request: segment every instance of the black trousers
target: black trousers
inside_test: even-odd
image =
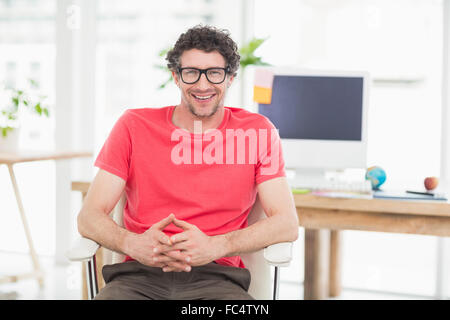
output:
[[[160,300],[199,300],[203,299],[214,300],[250,300],[254,299],[247,292],[251,280],[250,273],[247,269],[229,266],[220,265],[213,262],[203,266],[193,267],[190,272],[163,272],[161,268],[146,266],[136,261],[128,261],[126,262],[104,266],[102,271],[105,282],[105,286],[94,299],[99,300],[139,300],[143,299]]]

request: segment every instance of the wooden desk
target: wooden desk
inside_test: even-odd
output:
[[[32,272],[20,275],[4,277],[0,278],[0,283],[15,282],[22,279],[31,278],[36,278],[40,286],[42,287],[44,283],[43,275],[31,236],[18,186],[14,172],[13,165],[18,163],[39,161],[48,160],[54,160],[69,159],[81,157],[91,157],[93,153],[87,152],[50,151],[34,151],[18,150],[20,151],[6,153],[0,152],[0,165],[5,164],[8,168],[18,207],[24,230],[29,248],[34,270]]]
[[[340,292],[340,264],[339,245],[340,237],[339,230],[357,230],[414,234],[431,235],[445,237],[450,236],[450,206],[449,202],[427,201],[404,201],[377,199],[349,199],[320,197],[312,195],[303,195],[295,194],[294,198],[299,219],[299,224],[305,228],[305,266],[304,299],[324,299],[330,296],[338,296]]]

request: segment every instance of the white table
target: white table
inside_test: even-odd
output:
[[[70,159],[84,157],[91,157],[93,153],[87,152],[59,151],[33,151],[19,150],[15,152],[0,152],[0,165],[5,164],[8,168],[17,203],[27,242],[29,248],[33,266],[33,271],[28,273],[11,276],[0,277],[0,284],[2,283],[15,282],[23,279],[32,278],[36,278],[41,288],[44,284],[44,279],[42,270],[40,266],[39,260],[34,247],[31,235],[23,205],[18,186],[13,166],[18,163],[52,160]]]

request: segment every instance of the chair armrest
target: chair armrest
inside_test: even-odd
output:
[[[83,261],[88,260],[93,257],[96,253],[100,246],[99,244],[92,240],[87,238],[82,237],[78,239],[66,253],[66,257],[71,261]]]
[[[274,244],[264,248],[264,257],[268,263],[273,266],[280,267],[285,267],[289,266],[290,262],[292,259],[292,250],[293,242],[282,242],[280,243]]]

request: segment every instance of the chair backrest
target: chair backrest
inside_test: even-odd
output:
[[[245,266],[249,269],[252,279],[249,290],[249,294],[257,300],[270,300],[272,297],[272,285],[270,267],[264,258],[262,249],[254,252],[248,253],[241,255]],[[264,211],[258,197],[257,198],[254,205],[249,215],[248,221],[250,225],[259,220],[266,218]],[[111,213],[112,217],[117,224],[121,226],[123,225],[123,211],[126,201],[126,195],[123,193],[117,205]],[[122,262],[125,257],[121,254],[105,249],[103,258],[104,260],[104,264],[109,264]]]
[[[272,285],[270,267],[264,257],[263,250],[260,250],[253,252],[240,255],[245,265],[249,270],[251,274],[252,280],[248,291],[251,296],[258,300],[268,300],[272,299]],[[258,196],[248,217],[249,225],[266,218],[266,215],[259,200]]]

